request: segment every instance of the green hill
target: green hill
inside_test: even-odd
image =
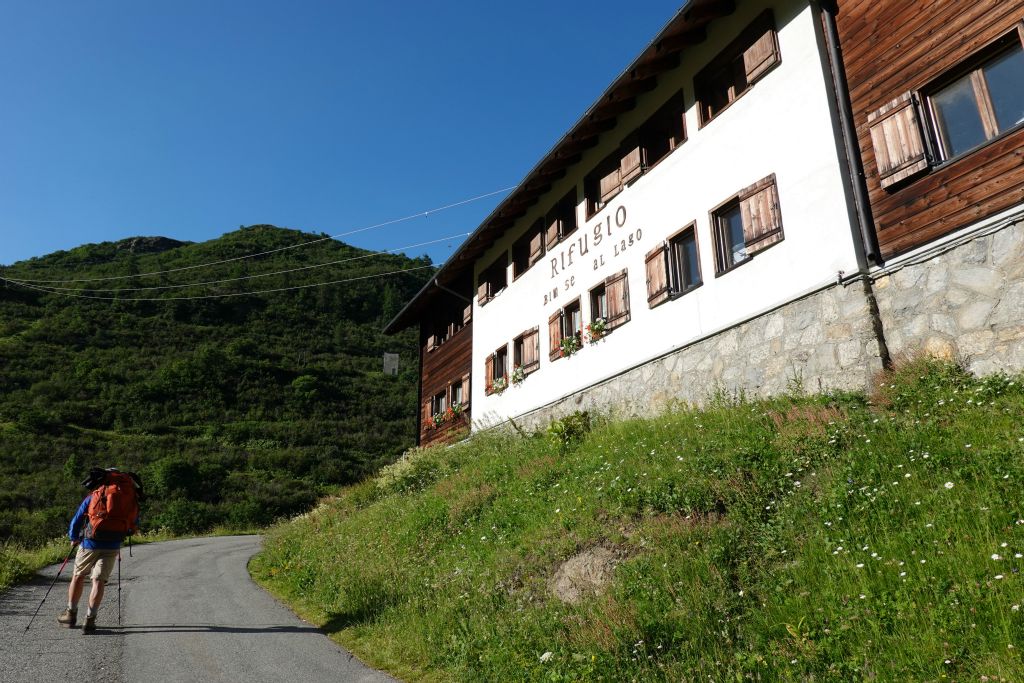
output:
[[[1021,568],[1024,564],[1024,377],[972,378],[955,364],[919,361],[886,378],[875,395],[793,396],[758,402],[720,398],[701,411],[681,408],[654,420],[597,421],[589,432],[582,416],[562,421],[550,435],[482,435],[456,447],[419,450],[299,519],[275,528],[250,566],[255,577],[363,658],[408,680],[511,681],[1024,681]]]
[[[35,281],[31,287],[66,289],[56,294],[10,283],[0,289],[0,538],[33,545],[59,534],[85,491],[77,484],[90,466],[116,465],[141,472],[151,498],[144,508],[146,526],[180,532],[200,531],[216,525],[252,527],[308,508],[322,493],[370,474],[413,443],[418,354],[413,333],[386,338],[380,332],[385,321],[422,286],[433,270],[429,260],[367,252],[318,235],[260,225],[241,229],[196,245],[154,236],[86,246],[18,263],[0,270],[4,278]],[[383,375],[383,352],[400,353],[400,375]],[[289,288],[345,279],[340,284],[221,298],[200,297]],[[287,270],[292,272],[250,279],[239,278]],[[408,273],[379,277],[380,273],[409,269]],[[233,260],[257,252],[258,258]]]

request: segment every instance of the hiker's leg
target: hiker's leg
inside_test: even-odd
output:
[[[74,575],[70,580],[68,592],[68,604],[71,606],[77,606],[83,591],[85,576],[83,575]]]
[[[90,610],[95,611],[101,603],[104,593],[105,585],[105,581],[97,579],[92,580],[92,588],[90,593],[88,605]]]

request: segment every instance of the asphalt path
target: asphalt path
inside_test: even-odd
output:
[[[129,559],[126,549],[122,554],[121,579],[121,626],[118,622],[117,572],[112,576],[98,617],[96,633],[88,635],[58,625],[55,618],[65,608],[70,565],[64,570],[31,627],[25,630],[60,565],[47,568],[33,581],[0,594],[0,683],[90,680],[141,683],[298,681],[303,683],[338,682],[376,683],[396,680],[365,665],[330,640],[320,630],[296,617],[251,580],[245,567],[250,557],[260,549],[259,536],[237,536],[183,540],[135,546]],[[89,582],[79,608],[79,626],[84,620]]]

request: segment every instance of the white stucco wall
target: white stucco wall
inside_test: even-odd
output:
[[[477,263],[475,277],[574,184],[582,191],[582,178],[680,86],[685,96],[687,141],[587,221],[582,202],[577,211],[580,229],[515,282],[509,265],[509,286],[485,306],[474,305],[472,406],[474,422],[483,427],[527,412],[650,359],[710,335],[835,279],[838,271],[855,272],[857,262],[815,21],[815,12],[801,0],[774,4],[782,63],[701,130],[693,90],[693,75],[764,9],[742,4],[734,15],[711,25],[707,42],[684,53],[682,67],[659,78],[658,90],[641,97],[637,109],[621,117],[617,129],[603,135],[600,143]],[[785,239],[733,270],[716,278],[709,211],[745,187],[771,174],[776,175]],[[595,346],[588,346],[571,358],[549,362],[547,320],[555,310],[580,296],[585,322],[590,320],[588,289],[623,268],[628,269],[631,320]],[[703,286],[651,310],[647,305],[645,254],[658,243],[695,220]],[[532,327],[540,327],[541,366],[523,384],[498,395],[485,396],[483,377],[485,357],[507,343],[511,370],[513,337]],[[573,266],[562,267],[562,254],[573,246]],[[586,236],[589,252],[581,259],[578,242]],[[545,304],[545,300],[557,288],[557,298]]]

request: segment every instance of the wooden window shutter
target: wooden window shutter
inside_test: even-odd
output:
[[[669,299],[670,293],[670,284],[668,274],[668,253],[667,246],[662,243],[647,253],[646,258],[647,299],[650,309]]]
[[[529,258],[528,263],[531,267],[539,261],[543,256],[545,252],[545,232],[541,225],[532,235],[529,242]]]
[[[547,226],[544,235],[544,241],[547,250],[551,250],[558,242],[561,235],[561,220],[556,211],[554,211],[548,214],[547,221]]]
[[[743,228],[745,250],[747,255],[751,256],[783,239],[781,214],[774,174],[741,191],[739,199]]]
[[[549,329],[549,359],[553,361],[558,359],[561,355],[561,349],[560,345],[562,337],[561,332],[561,321],[562,313],[559,309],[549,319],[548,327]]]
[[[494,370],[494,354],[489,354],[485,360],[485,368],[484,372],[485,386],[485,393],[489,395],[493,392]]]
[[[599,179],[600,202],[605,203],[618,192],[621,187],[620,173],[618,166]]]
[[[471,321],[472,317],[472,311],[473,307],[472,304],[468,304],[464,309],[463,314],[463,325],[467,324]]]
[[[751,85],[763,76],[774,66],[780,62],[780,55],[777,41],[777,37],[770,14],[763,17],[763,23],[757,22],[763,27],[763,31],[743,53],[742,57],[747,85]]]
[[[638,135],[634,134],[627,138],[623,144],[622,155],[619,170],[619,176],[622,184],[626,184],[638,177],[643,173],[643,149]]]
[[[437,348],[438,344],[437,343],[437,335],[432,334],[427,337],[427,350],[428,352],[432,351]]]
[[[463,408],[468,407],[470,402],[470,374],[467,374],[462,377],[462,402]]]
[[[536,327],[522,334],[522,356],[521,363],[525,372],[529,373],[536,369],[539,365],[539,328]]]
[[[625,269],[605,279],[605,285],[608,313],[607,325],[609,330],[613,329],[629,321],[630,319],[627,272]]]
[[[478,288],[478,302],[482,304],[487,302],[489,293],[489,285],[488,281],[489,273],[485,271],[486,272],[481,273]]]
[[[425,429],[428,426],[432,424],[432,399],[428,398],[422,407],[421,424],[421,431]]]
[[[868,124],[881,186],[885,188],[914,176],[928,169],[929,164],[921,126],[913,94],[908,91],[868,116]]]

